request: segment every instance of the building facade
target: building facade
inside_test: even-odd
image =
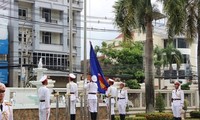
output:
[[[9,28],[8,26],[9,34],[9,41],[10,45],[9,52],[9,64],[13,66],[9,68],[9,86],[21,86],[20,84],[21,80],[25,86],[31,78],[32,80],[34,75],[33,68],[37,67],[40,58],[42,58],[43,66],[48,69],[45,73],[55,80],[61,81],[61,79],[66,79],[67,73],[69,69],[69,45],[70,41],[69,36],[69,0],[3,0],[2,3],[9,12],[8,16],[3,16],[9,20]],[[80,63],[81,57],[80,53],[81,47],[80,41],[81,29],[81,14],[83,2],[79,0],[72,0],[72,7],[73,34],[72,42],[73,46],[73,71],[80,71]]]

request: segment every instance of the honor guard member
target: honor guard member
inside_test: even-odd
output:
[[[180,84],[181,83],[177,82],[175,84],[175,88],[172,92],[172,101],[171,99],[172,105],[172,110],[174,118],[174,120],[181,120],[181,113],[184,102],[184,92],[179,88]]]
[[[40,80],[41,83],[42,81],[42,86],[38,89],[39,105],[39,120],[49,120],[50,112],[50,92],[48,88],[47,87],[48,83],[48,79],[47,75],[44,75]]]
[[[107,90],[106,92],[107,100],[106,102],[109,109],[109,106],[111,106],[111,120],[115,120],[115,114],[114,110],[115,100],[117,96],[117,89],[114,85],[114,80],[113,79],[109,79],[109,85],[110,85]],[[109,105],[109,96],[111,99],[111,105]]]
[[[89,110],[91,114],[91,120],[96,120],[97,118],[97,93],[98,89],[97,82],[96,84],[97,79],[96,75],[94,75],[91,77],[91,81],[87,83],[87,79],[85,82],[85,87],[87,91],[88,95],[88,100]]]
[[[75,120],[76,118],[76,104],[78,96],[78,87],[76,83],[74,82],[76,77],[73,73],[70,73],[69,76],[69,82],[66,87],[67,87],[67,95],[70,95],[70,116],[71,120]]]
[[[120,120],[125,120],[126,111],[126,107],[128,102],[128,97],[127,90],[123,87],[125,87],[125,83],[121,82],[119,87],[121,88],[118,90],[118,98],[117,96],[118,103],[117,101],[118,105],[118,109],[120,116]]]
[[[13,120],[13,112],[12,108],[11,103],[4,101],[5,92],[6,88],[4,84],[2,83],[0,83],[0,111],[1,109],[0,116],[0,120]]]

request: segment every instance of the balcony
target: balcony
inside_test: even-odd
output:
[[[40,50],[46,51],[50,51],[63,52],[63,46],[62,45],[54,44],[46,44],[40,43]],[[52,50],[52,48],[53,48],[53,49]]]

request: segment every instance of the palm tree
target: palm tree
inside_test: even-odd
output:
[[[140,31],[146,32],[145,51],[144,49],[145,55],[145,87],[146,107],[146,111],[147,113],[154,112],[154,86],[153,67],[153,39],[152,35],[153,29],[152,22],[154,19],[158,19],[161,17],[163,17],[155,7],[151,4],[151,0],[119,0],[115,3],[114,7],[115,17],[115,22],[116,24],[124,35],[124,41],[129,40],[130,40],[133,29],[137,29]]]
[[[181,34],[186,35],[187,39],[190,43],[193,42],[197,37],[198,42],[197,51],[197,55],[198,63],[197,61],[198,75],[198,82],[199,98],[200,100],[200,0],[160,0],[162,1],[164,6],[164,10],[167,16],[168,20],[168,24],[167,29],[168,27],[169,38],[173,38],[174,35],[178,35]],[[200,102],[199,104],[199,111],[200,109]],[[177,14],[174,14],[175,13]]]
[[[174,47],[173,43],[169,43],[168,45],[167,43],[167,47],[163,49],[162,54],[163,52],[164,66],[168,66],[169,64],[169,69],[170,81],[171,83],[172,73],[173,69],[172,64],[176,63],[177,65],[177,71],[178,73],[181,64],[183,60],[181,52]]]
[[[161,68],[164,63],[163,58],[163,49],[156,45],[156,47],[154,49],[154,65],[156,69],[156,75],[158,78],[159,85],[159,89],[161,89]]]

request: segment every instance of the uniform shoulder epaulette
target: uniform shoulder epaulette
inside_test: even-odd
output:
[[[5,102],[5,105],[10,106],[11,106],[13,105],[9,102]]]

